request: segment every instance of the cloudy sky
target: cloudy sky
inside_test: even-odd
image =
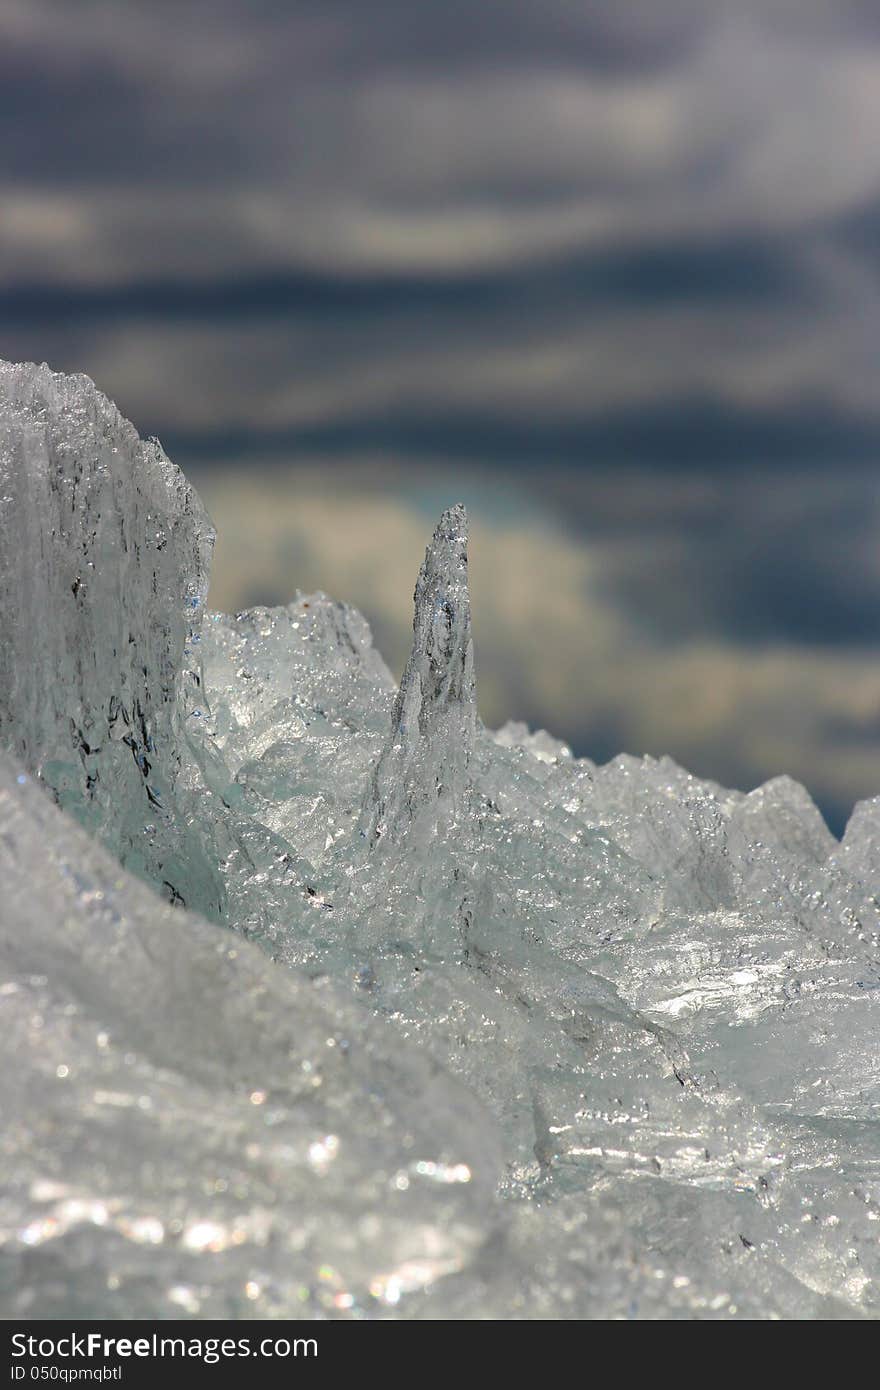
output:
[[[87,372],[196,479],[221,527],[215,601],[279,600],[312,585],[358,600],[399,665],[413,577],[434,511],[461,496],[472,509],[478,650],[486,718],[527,715],[594,755],[668,751],[696,770],[745,786],[783,769],[805,780],[837,827],[853,798],[880,789],[880,6],[864,0],[379,0],[0,0],[0,354]]]

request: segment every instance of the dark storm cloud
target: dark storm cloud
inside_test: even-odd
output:
[[[877,563],[877,537],[880,532],[880,492],[873,469],[857,472],[839,467],[833,488],[821,472],[796,474],[794,488],[778,477],[742,470],[736,476],[718,476],[698,515],[688,517],[687,544],[682,544],[681,518],[672,505],[655,504],[650,527],[632,528],[625,544],[609,557],[603,579],[603,591],[620,601],[647,636],[671,642],[703,637],[719,632],[746,646],[781,642],[816,647],[877,646],[880,603],[880,567]]]
[[[373,76],[401,72],[407,75],[563,67],[589,74],[645,74],[682,62],[707,23],[700,6],[685,2],[635,6],[627,19],[606,7],[574,6],[553,0],[538,5],[507,0],[448,0],[415,8],[402,0],[299,0],[295,3],[218,0],[172,4],[129,0],[125,6],[62,0],[11,0],[0,22],[0,117],[5,135],[0,150],[0,175],[27,183],[48,178],[71,186],[84,179],[151,179],[164,188],[191,177],[202,183],[240,179],[320,168],[324,144],[333,145],[332,87],[343,104],[347,87]]]
[[[792,470],[827,468],[830,461],[874,467],[880,450],[880,425],[872,418],[859,419],[807,401],[765,412],[734,410],[717,401],[682,398],[639,410],[637,415],[627,409],[560,421],[515,421],[488,414],[420,411],[414,415],[401,410],[383,415],[357,415],[316,425],[266,429],[258,423],[241,427],[191,431],[172,425],[160,431],[164,442],[181,456],[234,460],[244,452],[287,458],[323,456],[344,458],[381,453],[411,459],[413,464],[459,460],[531,471],[547,463],[588,470],[593,466],[648,464],[659,470],[691,467],[700,472],[727,471],[748,462]]]
[[[310,370],[334,377],[352,326],[368,372],[421,337],[429,391],[439,397],[456,352],[478,342],[485,362],[541,351],[546,405],[535,390],[525,396],[533,413],[595,414],[640,404],[635,379],[645,382],[645,406],[655,410],[656,372],[634,342],[627,316],[642,315],[646,357],[663,358],[663,391],[692,422],[717,396],[724,414],[742,402],[745,424],[730,437],[750,441],[750,416],[775,420],[774,401],[756,401],[742,362],[745,341],[783,415],[800,396],[854,405],[856,419],[871,407],[867,363],[876,343],[878,315],[864,283],[871,261],[847,231],[878,195],[879,165],[858,125],[872,113],[880,55],[860,6],[828,7],[800,0],[793,37],[785,32],[792,5],[654,0],[623,7],[556,2],[403,5],[396,0],[355,3],[63,4],[46,0],[8,0],[0,49],[1,349],[16,356],[34,341],[61,366],[65,346],[76,344],[86,370],[110,366],[109,391],[128,391],[112,362],[140,355],[140,378],[147,383],[161,325],[212,324],[234,360],[242,323],[284,324],[318,334]],[[545,344],[566,334],[599,315],[620,320],[626,343],[608,331],[581,374],[553,377]],[[185,415],[190,374],[161,382],[172,419]],[[302,372],[301,357],[275,334],[276,374]],[[412,384],[401,395],[400,437],[411,436],[405,413],[424,404]],[[505,410],[480,433],[505,448]],[[101,331],[127,334],[111,353],[94,352]],[[254,391],[254,424],[265,421],[259,391]],[[520,368],[506,395],[520,400]]]
[[[333,17],[343,17],[351,43],[345,52],[380,63],[443,65],[454,68],[473,64],[534,65],[541,63],[576,64],[589,72],[637,73],[652,72],[678,62],[698,42],[709,18],[706,8],[689,0],[676,0],[661,6],[642,0],[625,7],[575,5],[563,0],[550,0],[538,6],[523,0],[450,0],[441,5],[425,6],[418,23],[413,23],[413,6],[405,0],[382,0],[368,8],[354,0],[338,0],[328,8]]]
[[[853,253],[866,262],[876,274],[880,271],[880,195],[860,204],[840,220],[833,230],[833,240],[842,248]]]
[[[596,307],[701,302],[716,304],[809,298],[813,287],[781,239],[740,236],[713,242],[677,240],[659,246],[580,253],[516,267],[429,275],[406,273],[333,273],[307,269],[219,279],[160,279],[115,285],[51,284],[32,282],[0,288],[0,321],[6,325],[43,326],[59,322],[151,319],[172,321],[344,317],[372,316],[378,329],[391,318],[430,314],[432,329],[440,320],[466,334],[472,320],[484,315],[573,314]]]

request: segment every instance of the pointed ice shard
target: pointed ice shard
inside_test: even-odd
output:
[[[468,783],[468,770],[476,729],[476,703],[467,570],[467,515],[459,504],[443,513],[421,568],[414,595],[414,640],[393,708],[390,738],[377,765],[364,815],[364,828],[372,846],[385,837],[397,842],[416,827],[427,837],[459,813]]]

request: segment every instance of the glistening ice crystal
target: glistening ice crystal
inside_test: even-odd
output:
[[[880,800],[860,804],[838,843],[802,787],[782,777],[744,796],[691,776],[667,760],[619,758],[600,768],[548,735],[512,724],[493,734],[477,718],[464,509],[443,513],[417,582],[412,650],[398,689],[357,610],[316,593],[230,617],[204,612],[212,531],[194,492],[156,444],[145,444],[90,382],[30,366],[0,367],[0,738],[6,749],[0,779],[0,962],[6,1179],[0,1212],[0,1289],[6,1315],[504,1317],[876,1317],[880,1266]]]

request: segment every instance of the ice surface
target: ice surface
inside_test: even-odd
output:
[[[214,535],[197,495],[155,441],[146,443],[85,377],[68,377],[39,368],[0,363],[0,457],[2,461],[0,580],[0,739],[28,766],[38,771],[60,800],[129,867],[174,892],[180,878],[199,879],[201,898],[216,911],[218,887],[210,864],[202,862],[178,802],[183,747],[180,726],[198,692],[197,643]]]
[[[400,1050],[395,1037],[326,981],[314,983],[273,966],[254,946],[157,900],[4,759],[0,773],[0,858],[3,892],[0,968],[3,1026],[4,1187],[0,1209],[0,1281],[4,1315],[68,1316],[127,1310],[137,1316],[319,1314],[349,1307],[354,1298],[382,1304],[464,1266],[486,1236],[485,1203],[490,1200],[499,1163],[497,1137],[482,1108],[419,1049]]]
[[[201,617],[211,531],[193,492],[156,446],[144,444],[88,381],[21,366],[0,372],[0,501],[3,523],[0,731],[10,753],[0,789],[2,1010],[5,1191],[0,1269],[7,1308],[61,1314],[487,1317],[877,1317],[880,1299],[880,800],[860,804],[839,844],[802,788],[784,776],[746,795],[696,779],[665,759],[621,757],[599,768],[548,735],[513,723],[493,734],[477,718],[463,509],[444,512],[417,582],[412,652],[397,690],[358,612],[321,594],[297,595],[287,607]]]

